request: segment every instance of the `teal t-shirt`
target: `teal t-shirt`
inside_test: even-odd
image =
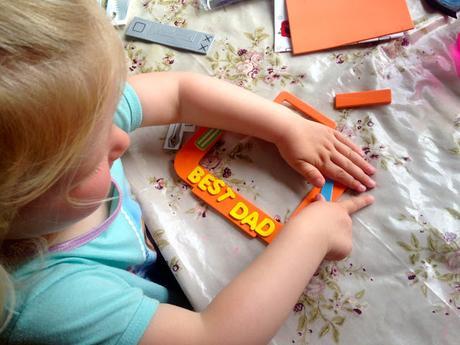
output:
[[[110,208],[110,216],[102,224],[81,236],[49,248],[49,253],[22,266],[12,274],[16,285],[17,301],[14,316],[7,328],[0,336],[0,344],[137,344],[145,331],[159,304],[168,300],[168,292],[165,288],[142,277],[144,270],[155,262],[156,253],[148,248],[145,242],[140,207],[130,196],[130,190],[124,174],[121,160],[116,160],[111,170],[112,178],[112,200]],[[125,131],[130,132],[139,127],[142,120],[142,112],[140,102],[132,87],[126,85],[114,119],[115,123]]]

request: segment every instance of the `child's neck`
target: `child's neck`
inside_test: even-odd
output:
[[[99,225],[106,220],[109,215],[109,209],[107,203],[102,203],[95,211],[88,216],[66,228],[66,229],[50,235],[46,236],[48,241],[48,245],[50,246],[58,244],[67,241],[84,234],[90,231]]]

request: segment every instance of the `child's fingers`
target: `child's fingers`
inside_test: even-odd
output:
[[[338,131],[334,131],[334,136],[342,143],[349,147],[354,151],[360,155],[360,156],[364,156],[364,153],[361,148],[343,135],[339,132]]]
[[[349,147],[344,144],[340,142],[337,142],[335,146],[336,150],[339,152],[363,170],[366,174],[371,174],[375,173],[375,168],[370,164],[361,156]]]
[[[317,194],[313,201],[314,202],[322,201],[326,201],[326,200],[323,195],[319,193],[320,194]]]
[[[318,187],[322,187],[326,181],[321,173],[316,167],[311,164],[304,161],[301,161],[298,165],[297,167],[299,172],[304,176],[307,181],[311,183],[315,186]]]
[[[326,175],[333,180],[343,184],[343,185],[359,192],[363,192],[366,191],[366,187],[362,183],[357,180],[345,170],[332,161],[331,161],[325,166]]]
[[[375,187],[375,183],[361,168],[356,165],[350,160],[340,153],[337,152],[332,155],[331,160],[335,163],[341,167],[356,179],[368,187],[371,188]]]
[[[337,204],[338,204],[345,208],[349,214],[350,214],[354,213],[363,208],[373,203],[375,198],[371,195],[367,194],[362,194],[360,195],[351,197],[345,200],[337,202]]]

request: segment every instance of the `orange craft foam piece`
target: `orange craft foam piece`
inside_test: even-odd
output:
[[[286,5],[294,54],[298,54],[323,50],[396,33],[414,28],[407,5],[405,0],[386,0],[382,1],[358,0],[286,0]]]
[[[174,161],[174,167],[178,175],[191,187],[194,194],[221,214],[228,220],[233,223],[249,237],[258,237],[268,245],[281,229],[283,225],[236,192],[223,180],[215,176],[200,164],[201,160],[220,138],[223,132],[217,129],[200,128],[185,144],[178,152]],[[278,103],[288,102],[295,108],[315,120],[332,128],[336,128],[336,123],[294,96],[286,92],[281,92],[274,101]],[[313,201],[321,189],[313,188],[299,205],[292,215],[294,215]],[[346,189],[342,186],[334,184],[332,200],[338,199]]]
[[[335,109],[351,108],[362,107],[366,106],[381,105],[389,104],[392,102],[392,98],[391,89],[384,89],[380,90],[372,90],[360,92],[337,94],[335,98]]]
[[[333,120],[327,117],[306,103],[302,101],[293,95],[287,92],[283,91],[275,98],[274,102],[282,104],[284,102],[291,104],[294,108],[310,117],[312,119],[327,126],[335,129],[337,125]]]

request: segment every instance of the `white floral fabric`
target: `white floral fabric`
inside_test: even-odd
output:
[[[249,0],[211,12],[200,11],[195,1],[132,0],[130,15],[214,34],[217,38],[206,57],[158,45],[125,40],[129,73],[176,70],[194,71],[227,80],[271,100],[282,90],[289,91],[337,121],[339,130],[361,146],[367,158],[376,168],[375,204],[354,216],[354,250],[345,261],[323,263],[292,309],[290,317],[272,340],[273,345],[306,344],[457,344],[460,338],[460,81],[456,73],[451,51],[460,28],[460,23],[430,10],[418,0],[407,1],[416,28],[402,38],[384,43],[357,46],[300,56],[273,52],[272,1]],[[133,134],[131,147],[124,159],[127,175],[144,212],[144,218],[177,278],[196,309],[203,310],[217,293],[265,248],[261,241],[249,239],[214,211],[193,197],[189,189],[173,171],[174,153],[162,150],[166,127],[139,129]],[[283,223],[310,188],[280,157],[273,145],[259,140],[226,132],[202,164],[279,221]],[[387,106],[338,111],[333,108],[333,96],[338,93],[391,87],[394,101]]]

